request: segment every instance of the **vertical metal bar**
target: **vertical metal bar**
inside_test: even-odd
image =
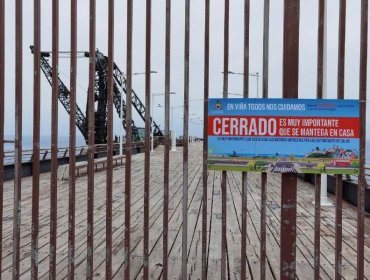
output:
[[[210,0],[205,0],[205,22],[204,45],[204,93],[203,116],[203,171],[203,176],[202,181],[203,185],[202,210],[202,280],[207,279],[207,204],[208,197],[207,199],[208,171],[207,167],[208,149],[208,110],[209,88],[209,54],[210,32]]]
[[[127,63],[126,68],[127,78],[126,111],[126,123],[129,124],[126,129],[126,138],[125,153],[126,157],[125,180],[125,223],[124,250],[124,271],[125,279],[130,279],[130,241],[131,219],[131,162],[132,150],[131,152],[132,144],[132,125],[131,127],[132,119],[132,43],[133,21],[133,0],[128,0],[127,3]]]
[[[183,140],[184,141],[183,148],[183,210],[182,242],[182,279],[187,279],[187,260],[188,255],[187,248],[188,217],[188,169],[189,151],[188,153],[189,145],[189,65],[190,31],[190,0],[185,0],[185,34],[184,57],[184,107]]]
[[[149,280],[149,220],[150,198],[150,165],[151,161],[150,152],[151,148],[150,141],[150,133],[153,128],[152,124],[151,107],[151,62],[151,16],[152,0],[146,0],[146,47],[145,76],[145,116],[147,116],[145,120],[145,146],[144,189],[144,257],[143,261],[144,275],[144,280]],[[151,136],[154,137],[153,131]]]
[[[15,41],[15,85],[15,164],[14,187],[13,228],[13,266],[12,275],[13,279],[19,279],[20,273],[20,235],[21,213],[21,195],[22,173],[22,102],[23,80],[22,76],[23,66],[23,58],[22,54],[23,40],[23,30],[22,26],[23,22],[23,0],[16,0],[15,5],[15,24],[16,28]]]
[[[49,266],[49,279],[56,279],[56,255],[57,233],[57,185],[58,151],[58,99],[59,89],[58,84],[59,62],[59,0],[53,0],[52,5],[52,65],[53,69],[52,74],[52,103],[51,110],[52,108],[51,125],[51,174],[50,197],[50,243]]]
[[[281,194],[281,226],[280,243],[281,247],[280,256],[280,279],[295,279],[296,275],[296,218],[297,196],[297,178],[296,174],[282,173]],[[292,0],[285,0],[284,9],[284,38],[283,61],[283,98],[298,98],[298,93],[299,56],[299,23],[300,1]]]
[[[265,0],[264,3],[264,19],[263,50],[263,85],[262,94],[263,98],[268,98],[269,82],[269,33],[270,27],[269,29],[270,5],[270,0]]]
[[[112,206],[113,176],[113,78],[114,56],[114,0],[109,0],[108,13],[108,70],[107,93],[107,156],[106,191],[106,272],[105,279],[112,279]]]
[[[226,279],[226,248],[227,244],[226,227],[227,222],[226,215],[226,210],[227,196],[226,192],[227,190],[226,186],[227,182],[227,171],[222,171],[221,185],[222,195],[222,226],[221,249],[221,279],[224,280]],[[228,97],[228,79],[229,57],[229,9],[230,5],[229,0],[225,0],[224,23],[224,63],[223,68],[224,66],[223,77],[223,97],[226,98]]]
[[[260,242],[260,258],[261,262],[260,267],[260,279],[263,280],[266,278],[266,224],[267,190],[267,173],[263,172],[261,175],[261,214],[260,233],[261,237]],[[264,23],[263,46],[263,83],[262,94],[263,98],[268,98],[269,74],[269,27],[270,5],[270,0],[265,0],[264,5]]]
[[[241,242],[241,274],[240,279],[245,280],[246,278],[246,264],[247,260],[246,256],[247,242],[247,193],[247,172],[242,172],[242,221]]]
[[[89,33],[89,79],[88,102],[88,110],[87,114],[88,120],[88,152],[87,150],[88,164],[87,171],[88,175],[87,196],[87,254],[86,277],[87,280],[93,279],[93,242],[94,218],[93,214],[94,210],[94,158],[95,126],[95,111],[94,100],[95,94],[94,90],[95,78],[95,64],[96,56],[95,52],[96,10],[96,0],[90,0]]]
[[[247,264],[246,266],[247,261],[246,257],[247,245],[247,172],[242,172],[242,219],[241,242],[241,274],[240,276],[241,280],[246,280],[246,270]],[[244,5],[244,65],[243,88],[243,97],[247,98],[249,94],[249,34],[250,12],[250,0],[245,0]]]
[[[323,96],[324,60],[324,41],[325,19],[325,0],[319,0],[318,15],[318,47],[317,70],[317,98],[322,100]],[[321,174],[315,174],[315,217],[314,240],[314,279],[320,279],[320,232],[321,210]]]
[[[76,116],[76,96],[77,74],[77,0],[71,0],[71,50],[70,73],[70,117],[69,124],[70,128],[69,141],[69,203],[68,230],[68,279],[73,280],[74,278],[75,262],[74,264],[75,252],[75,185],[76,175],[75,171],[76,163],[76,128],[75,124]]]
[[[315,177],[315,218],[314,239],[314,279],[320,279],[320,232],[321,208],[320,199],[322,198],[320,197],[321,191],[321,174],[316,174]]]
[[[326,0],[319,0],[318,15],[319,13],[318,20],[318,48],[317,69],[317,96],[318,100],[323,98],[324,68],[324,41],[325,19],[325,4]]]
[[[221,240],[221,279],[224,280],[226,279],[226,244],[227,240],[226,235],[226,202],[227,204],[226,197],[226,191],[227,177],[227,173],[226,171],[222,171],[221,183],[222,199],[222,230],[221,235],[222,233]]]
[[[34,0],[34,67],[33,104],[33,155],[32,159],[33,163],[32,170],[32,216],[31,239],[31,279],[38,279],[38,245],[39,223],[39,196],[40,174],[40,101],[40,48],[41,42],[40,29],[41,19],[40,12],[41,14],[40,0]]]
[[[337,94],[337,98],[339,99],[343,99],[344,97],[344,86],[345,64],[345,40],[346,36],[345,32],[346,22],[346,0],[340,0],[339,17],[339,26],[338,47],[338,71],[337,90],[338,90]]]
[[[171,0],[166,0],[166,26],[165,49],[165,140],[164,163],[164,186],[163,209],[163,279],[167,280],[168,276],[168,214],[169,192],[169,163],[170,135],[169,131],[170,123],[170,58],[171,46],[170,42],[171,36]]]
[[[335,228],[335,279],[342,279],[342,175],[336,175],[336,207]]]
[[[260,274],[261,280],[266,279],[266,224],[267,190],[267,173],[263,172],[261,175],[261,220],[260,231],[261,236],[260,255],[261,263],[260,270]],[[263,85],[262,94],[263,98],[268,98],[269,74],[269,27],[270,5],[270,0],[265,0],[264,7],[264,20],[263,55]]]
[[[261,241],[260,248],[260,258],[261,262],[260,269],[260,279],[266,279],[266,222],[267,192],[267,174],[268,173],[264,172],[261,175],[261,217],[260,232],[261,236],[260,243]]]
[[[3,220],[3,181],[4,159],[4,126],[5,122],[4,115],[5,105],[4,107],[5,96],[4,98],[5,92],[5,0],[0,0],[0,248],[2,248],[2,242]],[[0,260],[2,259],[2,250],[0,250]],[[0,271],[2,271],[2,262],[0,261],[0,267]],[[0,280],[2,278],[0,272]]]
[[[359,182],[357,202],[357,228],[358,226],[357,235],[357,279],[364,279],[364,235],[365,193],[366,187],[367,185],[365,176],[366,146],[366,111],[367,89],[367,61],[368,53],[367,49],[368,45],[368,0],[362,0],[361,5],[361,31],[360,64],[360,91],[359,95],[360,103],[360,163]]]
[[[336,249],[335,252],[335,279],[342,279],[342,190],[342,175],[336,175],[336,199],[335,238]],[[344,86],[345,64],[345,37],[346,15],[346,0],[341,0],[339,10],[339,26],[338,49],[338,63],[337,98],[342,100],[344,97]]]

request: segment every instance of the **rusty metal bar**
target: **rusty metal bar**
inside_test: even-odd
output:
[[[326,5],[325,0],[319,0],[318,15],[318,47],[317,70],[317,98],[322,100],[323,96],[323,90],[324,68],[324,50],[325,16],[325,9]],[[314,239],[314,279],[320,279],[320,233],[321,211],[321,174],[315,174],[315,216]]]
[[[360,55],[360,85],[359,89],[360,109],[360,166],[359,181],[357,203],[357,275],[357,279],[364,279],[364,235],[365,193],[367,185],[365,174],[366,150],[366,111],[367,89],[367,79],[368,37],[368,0],[362,0],[361,5],[361,32]]]
[[[69,125],[70,129],[69,140],[69,202],[68,229],[68,280],[74,280],[74,275],[75,265],[74,261],[75,255],[75,209],[76,193],[75,186],[76,174],[75,170],[76,164],[76,128],[75,124],[76,116],[76,97],[77,75],[77,0],[71,0],[71,50],[70,73],[70,116]]]
[[[342,175],[336,175],[336,207],[335,228],[335,279],[342,279]]]
[[[296,218],[297,196],[297,174],[282,173],[281,192],[281,215],[280,254],[280,279],[295,279],[296,275]],[[284,36],[283,59],[283,98],[298,98],[298,93],[299,58],[299,23],[300,1],[292,0],[285,0],[284,7]]]
[[[260,234],[261,238],[260,239],[260,279],[263,280],[266,278],[266,224],[267,190],[267,173],[263,172],[261,175],[261,213]],[[269,74],[269,30],[270,4],[270,0],[265,0],[264,5],[264,18],[263,51],[263,83],[262,94],[263,98],[268,98]]]
[[[221,185],[222,197],[222,228],[221,235],[222,233],[221,242],[221,280],[226,280],[226,256],[227,238],[226,231],[227,219],[226,210],[227,196],[226,192],[227,190],[226,186],[227,182],[227,171],[222,171]],[[229,0],[225,0],[224,23],[224,49],[223,82],[223,98],[228,98],[228,80],[229,58],[229,15],[230,5]]]
[[[33,163],[32,168],[32,216],[31,239],[31,279],[38,279],[38,246],[39,224],[39,197],[40,175],[40,156],[39,158],[40,150],[40,54],[41,36],[40,32],[41,26],[41,11],[40,0],[34,0],[34,70],[33,101],[33,155],[32,159]]]
[[[226,245],[227,240],[226,233],[226,202],[227,204],[226,197],[226,191],[227,177],[227,173],[226,171],[222,171],[221,181],[222,201],[222,228],[221,235],[222,233],[221,240],[221,279],[224,280],[226,279],[226,249],[227,243]]]
[[[263,83],[262,94],[263,98],[268,98],[269,82],[269,37],[270,31],[269,33],[270,27],[269,29],[270,17],[270,0],[265,0],[264,3],[264,28],[263,33],[264,31],[263,38]]]
[[[342,193],[343,189],[342,179],[342,175],[336,175],[336,207],[335,230],[335,242],[336,246],[335,255],[335,279],[342,279]],[[338,48],[338,63],[337,98],[342,100],[344,97],[345,61],[345,37],[346,15],[346,0],[341,0],[339,10],[339,25]]]
[[[318,48],[317,69],[317,96],[315,96],[319,99],[323,98],[324,68],[324,41],[325,19],[325,4],[326,0],[319,0],[318,15]]]
[[[247,258],[246,254],[247,248],[247,185],[248,181],[247,172],[242,172],[242,221],[241,242],[241,272],[240,279],[244,280],[246,279],[247,263]]]
[[[22,173],[22,110],[23,106],[22,102],[23,80],[22,76],[23,66],[23,57],[22,53],[23,41],[23,30],[22,26],[23,22],[23,0],[15,0],[15,28],[16,32],[15,37],[15,143],[15,154],[14,159],[15,161],[14,192],[13,221],[13,260],[12,279],[19,279],[20,275],[20,235],[21,213],[21,195]]]
[[[169,154],[170,146],[170,135],[169,131],[170,123],[170,69],[171,37],[171,0],[166,0],[166,15],[165,56],[165,134],[164,166],[164,181],[163,214],[163,279],[167,280],[168,276],[168,215],[169,193],[169,162],[170,158]]]
[[[184,108],[183,135],[183,198],[182,202],[183,206],[183,210],[182,241],[182,279],[187,279],[187,270],[188,248],[187,242],[188,224],[188,179],[189,141],[189,76],[190,36],[190,0],[185,0],[185,32],[184,55]]]
[[[51,108],[52,112],[51,121],[51,170],[50,193],[50,250],[49,257],[49,279],[56,279],[56,266],[57,222],[57,179],[58,157],[58,99],[59,91],[58,84],[59,62],[59,0],[53,0],[52,5],[52,65],[53,69],[52,78],[52,104]]]
[[[3,221],[3,188],[4,156],[4,128],[5,122],[4,115],[5,105],[4,107],[5,95],[5,35],[5,0],[0,0],[0,248],[2,248],[2,243]],[[0,260],[2,260],[2,250],[0,250]],[[0,262],[0,271],[2,271],[2,262]],[[2,278],[0,272],[0,280]]]
[[[247,248],[247,182],[247,172],[242,172],[242,218],[241,241],[241,274],[240,276],[241,280],[245,280],[246,278],[247,260],[246,256]],[[243,97],[247,98],[249,94],[249,35],[250,13],[250,0],[245,0],[244,5],[244,65],[243,88]]]
[[[321,210],[321,195],[321,174],[316,174],[315,177],[315,213],[314,234],[314,279],[320,279],[320,232]]]
[[[107,159],[106,182],[106,270],[105,279],[112,279],[112,207],[113,199],[112,201],[113,181],[113,109],[113,78],[114,56],[114,0],[109,0],[108,7],[108,70],[107,93]]]
[[[261,262],[260,267],[260,278],[261,280],[266,278],[266,219],[267,197],[267,174],[268,173],[264,172],[261,175],[261,217],[260,232],[261,236],[260,241],[260,258]]]
[[[339,99],[343,99],[344,97],[344,91],[345,63],[345,40],[346,36],[345,32],[346,22],[346,0],[340,0],[339,15],[339,26],[338,47],[338,71],[337,90],[338,90],[337,94],[337,98]]]
[[[152,0],[146,0],[146,42],[145,79],[145,116],[147,116],[145,120],[145,155],[144,178],[144,241],[143,239],[144,247],[143,266],[144,274],[143,276],[144,280],[149,280],[149,256],[150,252],[149,245],[149,221],[150,199],[150,168],[151,158],[150,154],[151,144],[150,133],[153,128],[152,125],[151,106],[151,37],[151,28],[152,16],[151,12],[152,6]],[[153,138],[155,136],[152,134]]]
[[[208,140],[207,136],[208,132],[208,110],[209,88],[209,57],[210,35],[210,0],[205,0],[205,22],[204,45],[204,93],[203,116],[203,171],[202,180],[203,186],[202,209],[202,280],[207,279],[207,204],[207,200],[208,170],[207,166],[208,150]]]
[[[131,127],[132,119],[132,43],[133,21],[133,0],[127,0],[127,63],[126,67],[127,79],[126,106],[127,106],[126,113],[126,123],[131,124],[126,127],[126,138],[125,153],[126,157],[125,178],[125,223],[124,250],[124,271],[125,279],[130,279],[130,241],[131,219],[131,163],[132,153],[131,149],[132,145],[132,125]]]
[[[94,154],[95,130],[94,121],[95,117],[94,100],[95,94],[94,90],[95,78],[95,64],[96,56],[95,51],[96,29],[96,0],[90,0],[89,23],[89,51],[90,55],[89,60],[89,78],[88,103],[88,110],[87,114],[88,120],[88,149],[87,153],[88,161],[87,174],[88,172],[87,197],[87,253],[86,276],[87,280],[93,279],[93,239],[94,219],[93,215],[94,209]]]

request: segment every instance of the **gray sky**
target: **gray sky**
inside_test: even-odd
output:
[[[316,98],[317,25],[318,1],[301,0],[299,98]],[[345,98],[358,99],[359,62],[360,0],[347,1],[346,65],[345,80]],[[192,0],[191,6],[190,95],[190,99],[199,99],[203,97],[204,1]],[[183,102],[184,12],[185,6],[184,1],[172,1],[171,91],[178,93],[171,96],[171,106],[181,106]],[[270,31],[270,74],[269,97],[282,97],[283,0],[271,0]],[[223,48],[223,22],[224,0],[211,0],[210,93],[212,97],[222,97]],[[24,135],[32,135],[32,130],[33,58],[28,47],[33,43],[33,1],[24,1],[24,81],[23,86],[24,108],[23,113]],[[165,0],[153,0],[152,43],[152,69],[159,72],[152,75],[152,92],[163,93],[164,87]],[[14,133],[14,59],[14,1],[6,1],[6,85],[6,118],[5,131],[8,136]],[[243,20],[244,0],[230,0],[230,71],[243,72]],[[338,5],[339,0],[328,0],[328,98],[336,98],[337,80]],[[251,0],[250,39],[250,72],[262,72],[263,0]],[[143,72],[145,63],[145,0],[134,0],[133,72]],[[126,69],[126,1],[116,1],[115,14],[115,61],[124,73]],[[88,50],[89,0],[79,0],[78,5],[78,50]],[[107,1],[97,0],[97,36],[96,47],[107,55]],[[70,42],[70,1],[60,1],[60,50],[69,50]],[[50,135],[50,126],[51,88],[42,74],[42,114],[41,135]],[[42,50],[51,50],[51,1],[42,0]],[[85,111],[88,80],[88,60],[78,59],[78,104]],[[229,93],[242,94],[242,75],[229,75]],[[59,104],[59,130],[61,135],[68,135],[68,115]],[[133,88],[144,103],[144,75],[133,76]],[[69,59],[60,59],[60,76],[68,87]],[[195,101],[190,104],[191,118],[203,118],[202,102]],[[182,109],[174,109],[174,125],[177,135],[182,135]],[[196,120],[190,122],[190,134],[202,135],[202,125]],[[164,128],[164,109],[155,108],[154,119]],[[256,77],[250,77],[250,97],[256,97]],[[164,96],[157,96],[154,101],[154,105],[163,104]],[[120,129],[117,115],[115,115],[115,133],[119,134]],[[134,113],[134,118],[138,126],[143,126],[141,119]],[[261,94],[262,83],[260,78],[259,85]]]

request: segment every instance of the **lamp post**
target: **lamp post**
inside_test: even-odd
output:
[[[257,73],[250,73],[247,75],[254,77],[256,77],[257,87],[257,98],[259,98],[259,79],[260,77],[259,72],[255,72]],[[229,71],[226,73],[233,75],[240,75],[244,76],[244,73],[238,72]],[[223,71],[222,73],[224,73]],[[235,95],[237,95],[236,93]]]
[[[123,94],[121,94],[121,99],[120,118],[121,123],[122,127],[122,133],[120,139],[120,150],[119,148],[120,155],[123,155],[123,137],[125,130],[124,132],[123,121]],[[144,75],[148,73],[148,72],[136,72],[131,75],[133,76]],[[153,70],[149,72],[150,74],[155,74],[159,72]],[[131,125],[130,123],[129,125]]]
[[[165,95],[165,93],[152,93],[152,96],[151,117],[152,128],[151,133],[151,151],[154,152],[154,122],[153,124],[154,116],[154,105],[153,107],[154,101],[154,97],[157,96]],[[170,92],[170,94],[176,94],[176,92]],[[163,107],[161,105],[157,107]]]
[[[171,111],[171,117],[170,121],[171,125],[170,124],[171,130],[172,132],[173,130],[173,110],[178,108],[182,108],[185,106],[183,105],[179,106],[174,106],[170,107]]]
[[[182,108],[185,106],[183,105],[179,106],[172,106],[170,107],[171,111],[170,122],[171,140],[171,151],[176,151],[176,137],[173,130],[173,110],[178,108]],[[163,108],[165,107],[160,104],[159,103],[157,107]]]
[[[171,135],[173,139],[174,134],[173,127],[173,113],[174,109],[181,108],[185,107],[183,106],[185,105],[182,105],[178,106],[171,106],[170,108],[171,110],[170,123]],[[176,151],[176,141],[175,141],[172,139],[172,147],[171,151]],[[205,101],[204,100],[204,99],[190,99],[189,102]],[[163,108],[165,107],[160,104],[156,107]]]

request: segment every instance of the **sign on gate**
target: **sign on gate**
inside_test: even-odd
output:
[[[301,99],[236,99],[209,99],[208,138],[208,167],[212,170],[226,170],[256,172],[302,173],[354,174],[358,174],[359,164],[359,100]]]

